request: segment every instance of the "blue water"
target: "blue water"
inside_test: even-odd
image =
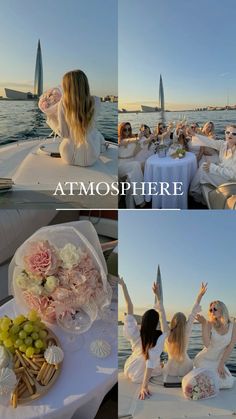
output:
[[[118,361],[119,369],[122,370],[126,359],[131,354],[131,350],[129,342],[123,337],[123,331],[122,333],[123,327],[118,325],[118,340],[119,344],[118,349]],[[193,359],[196,355],[203,347],[201,335],[201,326],[197,324],[194,324],[193,327],[191,338],[190,338],[188,351],[189,357]],[[226,364],[232,373],[232,374],[236,376],[236,346],[231,354],[231,355]],[[167,359],[167,355],[164,353],[163,358],[164,360]]]
[[[0,101],[0,145],[20,140],[26,140],[29,138],[45,138],[51,133],[51,129],[47,125],[45,115],[38,109],[37,102],[31,101]],[[117,104],[107,102],[101,104],[101,112],[97,122],[97,126],[104,136],[106,140],[110,140],[117,143],[117,131],[118,111]]]
[[[187,123],[190,124],[193,122],[197,122],[201,125],[208,121],[214,122],[215,126],[216,133],[219,138],[224,138],[224,134],[225,126],[231,123],[236,124],[236,110],[232,111],[207,111],[185,112],[166,112],[166,121],[172,121],[175,123],[184,119],[187,119]],[[138,132],[140,125],[144,123],[148,125],[153,130],[157,125],[160,120],[160,113],[120,113],[118,117],[119,123],[124,122],[130,122],[132,126],[134,133]]]

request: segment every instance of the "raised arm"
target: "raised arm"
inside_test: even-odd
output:
[[[121,287],[122,288],[125,301],[126,305],[127,314],[133,315],[133,304],[129,295],[127,287],[122,277],[118,277],[118,282]]]
[[[202,337],[203,343],[205,347],[209,347],[210,343],[211,333],[211,324],[206,320],[204,316],[197,314],[195,318],[202,326]]]
[[[233,328],[232,336],[230,344],[227,346],[220,360],[218,367],[218,371],[221,377],[225,377],[225,376],[227,373],[224,367],[225,367],[225,363],[233,350],[236,343],[236,323],[234,323]]]
[[[169,331],[169,329],[168,324],[166,319],[166,315],[163,303],[161,300],[159,291],[158,287],[156,283],[153,283],[153,285],[152,289],[154,294],[157,298],[157,302],[154,308],[158,311],[160,315],[160,319],[161,329],[163,333],[168,333]]]
[[[206,293],[208,284],[206,282],[205,285],[202,281],[200,288],[200,290],[197,296],[196,302],[195,302],[191,313],[188,318],[187,325],[187,334],[190,334],[192,329],[192,327],[195,317],[198,313],[200,311],[201,311],[200,303],[204,294]]]

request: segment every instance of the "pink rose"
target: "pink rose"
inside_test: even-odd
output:
[[[32,242],[28,254],[24,258],[25,268],[27,272],[40,279],[44,278],[48,276],[56,274],[59,266],[60,261],[53,246],[50,245],[48,241],[40,241],[38,242]]]

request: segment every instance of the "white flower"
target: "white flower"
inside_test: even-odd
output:
[[[59,252],[61,260],[62,258],[63,263],[63,267],[66,269],[70,269],[78,265],[79,262],[83,253],[81,249],[79,248],[75,248],[77,247],[70,243],[67,243]]]
[[[42,295],[43,291],[43,287],[40,285],[36,285],[38,284],[31,286],[29,289],[29,291],[33,294],[38,296]]]
[[[197,399],[198,401],[198,395],[193,395],[193,398],[192,399],[196,401]]]
[[[59,283],[59,281],[57,277],[53,276],[49,276],[48,278],[47,276],[46,282],[44,286],[45,290],[50,293],[54,291],[58,285]]]
[[[18,276],[17,274],[16,281],[17,285],[21,288],[26,289],[28,285],[29,281],[28,275],[24,272],[21,272]]]

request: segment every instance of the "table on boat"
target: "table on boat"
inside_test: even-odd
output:
[[[105,322],[100,320],[94,323],[90,330],[84,335],[83,344],[80,350],[73,352],[65,351],[64,359],[61,372],[56,382],[45,396],[26,405],[18,405],[16,409],[0,405],[0,418],[9,419],[70,419],[74,414],[81,419],[93,419],[95,416],[104,397],[117,381],[117,339],[113,323]],[[98,338],[102,338],[105,333],[104,339],[110,342],[112,346],[112,352],[107,358],[101,359],[94,357],[89,350],[89,346],[92,341]],[[14,300],[12,300],[0,307],[0,317],[4,315],[14,316]],[[53,326],[54,333],[58,336],[59,340],[63,333],[57,326]]]
[[[146,194],[145,197],[146,202],[152,201],[152,208],[179,209],[187,209],[188,197],[188,189],[191,181],[197,169],[197,162],[196,157],[192,152],[187,152],[184,158],[180,159],[175,159],[169,156],[164,157],[160,157],[156,154],[150,157],[146,160],[144,174],[144,182],[165,182],[170,185],[169,192],[173,193],[174,189],[173,182],[182,182],[181,193],[183,190],[183,195],[152,195]]]

